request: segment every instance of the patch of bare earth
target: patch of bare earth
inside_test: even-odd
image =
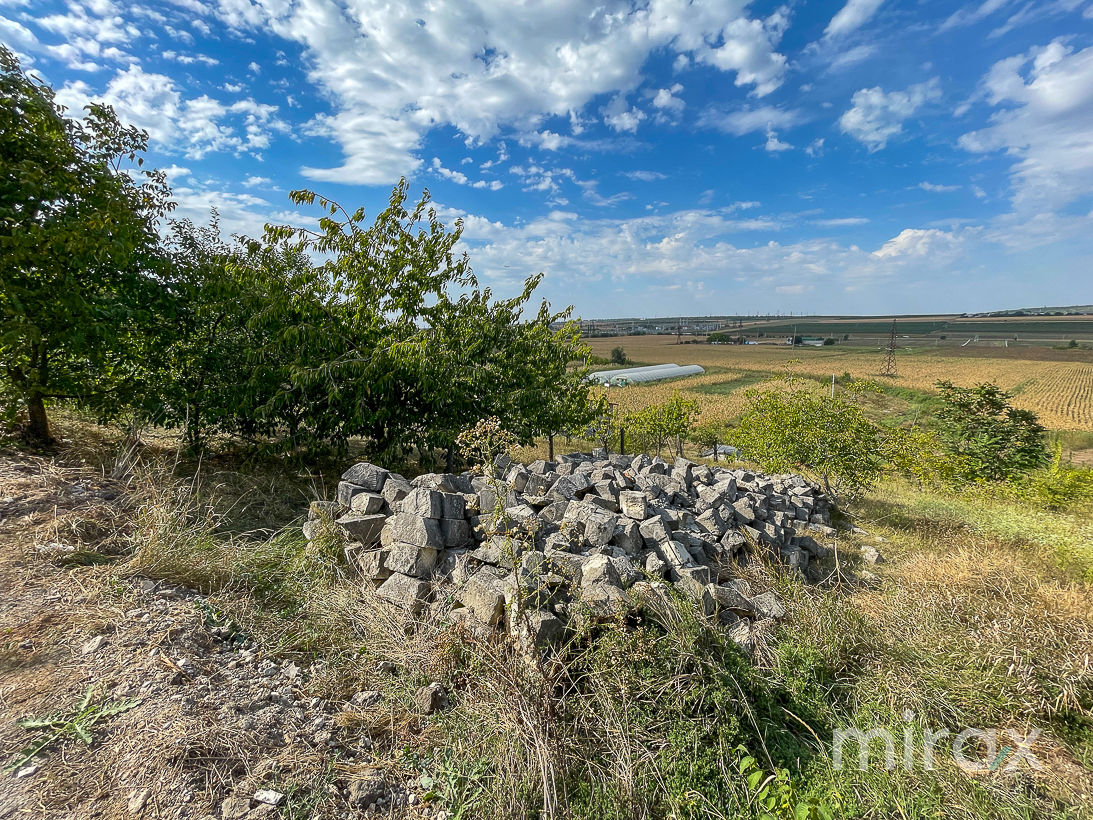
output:
[[[31,818],[293,818],[438,816],[405,784],[406,774],[374,754],[373,740],[350,717],[361,710],[383,711],[382,695],[370,692],[344,698],[320,697],[310,681],[323,679],[323,667],[274,656],[221,621],[200,595],[191,590],[130,575],[123,564],[130,513],[127,488],[86,468],[63,467],[51,460],[0,453],[0,766],[16,765],[0,775],[0,820]],[[40,734],[19,725],[19,719],[52,715],[68,720],[89,689],[92,704],[121,709],[90,726],[91,745],[65,736],[31,759],[22,753]]]

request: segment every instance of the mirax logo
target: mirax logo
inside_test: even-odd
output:
[[[902,716],[907,723],[902,732],[884,728],[877,728],[866,731],[859,729],[837,729],[833,734],[832,753],[834,768],[842,770],[848,748],[857,752],[857,769],[864,771],[874,765],[891,771],[901,765],[908,772],[920,765],[925,770],[934,770],[938,754],[950,754],[953,761],[968,774],[985,774],[998,771],[1012,772],[1022,765],[1041,771],[1043,767],[1031,748],[1041,734],[1039,728],[1025,734],[1013,729],[1006,730],[967,728],[955,734],[947,729],[935,730],[913,724],[914,713],[907,709]]]

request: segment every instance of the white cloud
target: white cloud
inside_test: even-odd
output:
[[[462,172],[446,168],[438,157],[434,157],[431,166],[431,170],[440,177],[458,184],[478,189],[500,190],[504,185],[498,180],[471,180]]]
[[[272,132],[286,129],[275,116],[277,107],[246,99],[227,105],[206,95],[186,100],[172,80],[165,75],[145,72],[141,67],[134,65],[116,73],[102,93],[97,93],[84,82],[69,83],[57,91],[57,100],[74,111],[91,101],[100,101],[112,105],[122,122],[135,124],[144,129],[162,146],[182,151],[188,158],[199,158],[213,151],[256,152],[268,147]]]
[[[1012,3],[1014,0],[985,0],[977,6],[970,5],[957,10],[944,21],[939,30],[943,32],[955,28],[973,25],[1002,8]]]
[[[837,49],[829,64],[829,70],[834,72],[846,69],[865,61],[876,54],[880,48],[875,44],[870,43],[859,45],[849,49]]]
[[[337,167],[305,169],[311,178],[349,183],[383,184],[420,166],[419,149],[428,131],[448,124],[479,144],[510,128],[519,133],[538,131],[544,116],[572,117],[572,134],[578,135],[583,112],[593,100],[606,94],[624,98],[642,86],[642,70],[652,53],[666,50],[735,74],[734,81],[760,97],[780,86],[786,70],[786,59],[775,51],[787,22],[783,11],[758,21],[746,17],[747,0],[712,0],[702,4],[681,0],[654,0],[636,5],[628,0],[570,0],[524,6],[517,15],[501,3],[434,4],[418,8],[372,0],[341,4],[320,0],[249,0],[219,0],[218,16],[232,28],[262,28],[303,45],[311,79],[333,100],[333,112],[317,120],[311,130],[340,142],[346,159]],[[623,132],[633,132],[643,113],[629,107],[608,112],[611,126]]]
[[[243,182],[244,187],[272,186],[272,179],[262,176],[248,175]]]
[[[1076,52],[1058,39],[1046,46],[1032,49],[1028,53],[996,62],[982,82],[983,93],[990,104],[1000,107],[991,115],[989,127],[962,135],[959,141],[961,148],[976,153],[1003,151],[1015,160],[1011,173],[1014,208],[1023,212],[1039,212],[1059,208],[1093,192],[1093,71],[1093,47]]]
[[[682,83],[675,83],[669,88],[662,88],[658,90],[653,97],[652,102],[654,107],[669,114],[678,116],[685,109],[685,102],[677,96],[683,89]]]
[[[763,148],[770,153],[776,153],[793,149],[791,144],[781,141],[773,130],[768,130],[766,134],[766,142]]]
[[[826,28],[824,33],[826,37],[835,37],[844,36],[859,28],[871,19],[885,0],[849,0],[846,4],[831,20]]]
[[[827,227],[845,227],[862,225],[870,222],[869,218],[859,217],[847,217],[843,218],[835,218],[812,220],[812,224]]]
[[[635,181],[652,182],[667,179],[667,174],[658,171],[640,170],[623,172],[623,175]]]
[[[824,138],[817,138],[810,143],[805,149],[806,154],[811,157],[817,157],[823,155],[824,143]]]
[[[619,132],[635,132],[640,122],[647,117],[646,113],[635,107],[630,107],[627,101],[623,95],[618,95],[603,109],[604,123]]]
[[[896,236],[884,243],[882,247],[872,254],[879,259],[889,259],[925,256],[951,252],[961,241],[959,237],[953,233],[935,229],[909,229],[904,230]]]
[[[267,223],[279,223],[301,225],[314,221],[291,211],[279,211],[266,199],[247,193],[238,193],[216,189],[209,184],[196,184],[173,186],[172,193],[177,208],[171,214],[172,219],[188,219],[198,225],[207,224],[213,207],[218,211],[222,234],[228,236],[237,234],[253,238],[260,238]]]
[[[34,33],[29,29],[16,21],[0,16],[0,40],[14,50],[23,49],[29,50],[38,46],[38,40]]]
[[[199,63],[209,66],[219,65],[219,60],[210,56],[202,54],[184,54],[171,50],[161,52],[161,56],[165,59],[175,61],[184,65]]]
[[[886,93],[879,87],[864,89],[855,92],[851,101],[852,105],[839,120],[841,130],[866,145],[871,152],[885,148],[889,139],[902,132],[902,123],[928,102],[939,100],[941,93],[937,77],[926,82],[914,85],[905,90]]]
[[[727,112],[716,109],[704,111],[699,124],[739,136],[754,132],[765,131],[775,128],[785,128],[793,126],[802,121],[803,116],[799,110],[778,108],[771,106],[763,106],[755,108],[745,108]]]
[[[917,187],[925,191],[938,193],[955,191],[960,190],[962,186],[958,185],[949,185],[929,183],[927,180],[919,183]]]

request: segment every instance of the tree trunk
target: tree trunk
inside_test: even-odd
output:
[[[548,441],[548,461],[554,461],[554,434],[550,433],[547,437]]]
[[[26,437],[35,444],[48,445],[55,443],[53,437],[51,436],[48,419],[43,397],[41,393],[34,391],[26,399],[29,419],[26,429]]]

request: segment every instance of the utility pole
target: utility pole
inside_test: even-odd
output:
[[[892,377],[896,376],[896,365],[894,356],[896,343],[896,320],[893,319],[890,331],[888,346],[886,349],[886,360],[884,374],[886,376]]]

